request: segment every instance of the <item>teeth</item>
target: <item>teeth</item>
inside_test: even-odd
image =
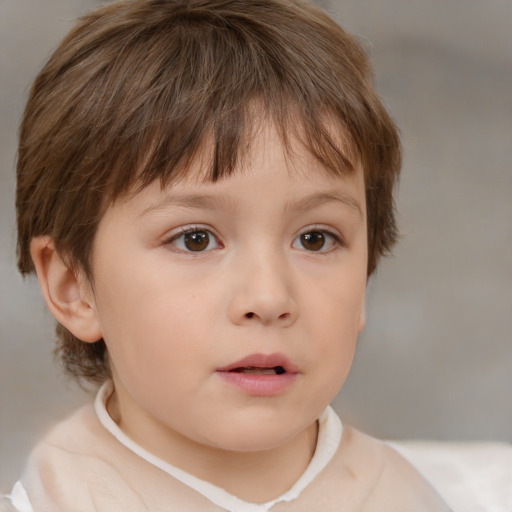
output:
[[[245,367],[247,368],[243,368],[239,369],[240,373],[249,374],[273,375],[280,374],[278,375],[285,373],[283,368],[281,367],[267,368],[261,368]]]
[[[281,366],[276,366],[271,368],[253,367],[241,367],[232,369],[230,372],[239,373],[249,374],[268,375],[281,375],[286,373],[286,370]]]
[[[273,375],[277,374],[274,368],[243,368],[240,373],[250,374],[254,374]]]

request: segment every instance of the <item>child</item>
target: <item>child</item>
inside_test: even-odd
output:
[[[372,88],[368,61],[355,41],[319,10],[307,4],[283,0],[136,0],[111,3],[85,16],[61,44],[33,84],[20,132],[17,197],[19,266],[22,273],[36,272],[46,303],[58,322],[59,352],[66,369],[78,379],[102,384],[95,402],[56,427],[34,450],[26,471],[11,494],[15,510],[56,511],[314,511],[448,511],[435,490],[389,446],[343,425],[328,405],[342,385],[350,367],[358,333],[364,326],[365,282],[396,240],[392,192],[400,169],[400,148],[396,129]]]

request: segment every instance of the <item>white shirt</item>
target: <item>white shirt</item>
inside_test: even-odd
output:
[[[512,445],[496,443],[442,443],[417,442],[391,442],[391,446],[403,455],[433,486],[454,511],[467,512],[512,512]],[[107,412],[106,403],[112,391],[111,383],[107,382],[99,391],[95,401],[94,408],[101,425],[131,452],[204,496],[213,503],[230,512],[268,512],[276,503],[294,500],[326,466],[337,451],[343,432],[342,422],[329,406],[319,418],[319,431],[315,453],[305,472],[290,489],[274,500],[261,504],[249,503],[208,482],[200,479],[166,462],[147,451],[124,434]],[[35,512],[21,482],[17,482],[8,498],[15,511],[22,512]]]

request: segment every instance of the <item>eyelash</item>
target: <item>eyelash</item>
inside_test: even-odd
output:
[[[164,240],[163,244],[166,246],[172,245],[179,251],[192,255],[196,255],[224,247],[218,236],[210,229],[200,226],[187,226],[181,227],[179,232]],[[315,254],[326,254],[332,251],[346,246],[345,242],[339,234],[323,227],[317,226],[312,227],[310,226],[301,231],[293,240],[291,246],[300,250]],[[196,251],[187,247],[184,237],[194,233],[205,233],[208,235],[207,244],[204,248],[200,248]],[[318,250],[309,250],[304,246],[302,238],[304,235],[321,234],[324,238],[324,243]],[[183,238],[183,247],[178,247],[176,242]],[[216,247],[208,249],[212,239],[216,245]],[[297,241],[303,247],[295,247]],[[323,250],[326,243],[330,246],[327,249]],[[199,238],[197,241],[202,242]]]
[[[189,254],[198,255],[204,252],[208,252],[215,249],[222,248],[222,244],[219,239],[220,238],[211,231],[213,230],[200,226],[187,226],[180,228],[179,233],[172,235],[162,243],[166,246],[174,246],[179,251]],[[184,238],[186,235],[194,233],[206,233],[209,235],[208,244],[204,249],[195,251],[186,247],[179,247],[175,244],[179,239]],[[212,240],[216,243],[217,247],[207,249]],[[184,240],[183,245],[186,243]]]
[[[321,226],[309,226],[300,232],[297,236],[292,243],[292,248],[294,244],[297,239],[301,245],[306,252],[314,254],[320,254],[324,255],[336,250],[347,246],[344,239],[337,233],[325,228]],[[323,235],[327,239],[331,239],[330,247],[324,250],[323,246],[317,251],[313,250],[309,250],[303,246],[301,239],[302,236],[307,235],[313,234],[314,233]],[[328,244],[328,241],[324,242]]]

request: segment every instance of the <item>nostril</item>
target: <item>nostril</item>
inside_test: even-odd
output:
[[[253,312],[247,312],[245,316],[250,319],[253,318],[254,314]]]

